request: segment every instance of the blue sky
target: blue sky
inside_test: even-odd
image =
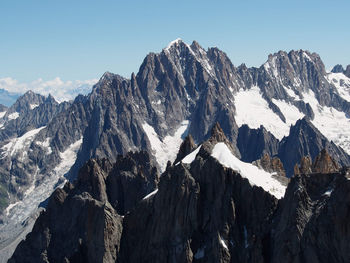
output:
[[[153,0],[143,1],[84,1],[2,0],[0,6],[0,78],[9,77],[26,83],[40,78],[47,80],[59,77],[63,80],[82,80],[99,78],[106,70],[129,77],[132,71],[136,72],[148,52],[158,52],[171,41],[179,37],[189,43],[196,39],[204,48],[215,46],[226,52],[235,66],[244,62],[249,66],[259,66],[266,61],[268,54],[279,50],[304,49],[319,53],[328,69],[338,63],[345,65],[350,64],[350,21],[349,17],[350,1],[346,0],[341,1],[256,1],[252,0],[240,1],[157,1]]]

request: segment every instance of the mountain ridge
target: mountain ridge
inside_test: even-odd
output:
[[[270,56],[266,62],[258,68],[248,68],[244,65],[235,67],[225,53],[216,48],[205,50],[195,41],[190,45],[178,40],[158,53],[149,53],[141,63],[139,71],[128,79],[109,72],[104,73],[87,96],[79,96],[72,102],[57,105],[52,101],[47,104],[58,109],[45,120],[37,124],[38,133],[28,138],[30,156],[17,164],[31,172],[26,174],[21,170],[14,174],[10,169],[4,183],[7,189],[12,189],[11,196],[12,203],[21,200],[28,189],[35,189],[52,176],[55,185],[61,185],[66,178],[74,180],[80,168],[91,158],[107,158],[114,162],[119,154],[125,154],[130,151],[144,150],[151,153],[151,160],[153,164],[164,171],[168,160],[175,161],[177,150],[186,134],[191,134],[195,144],[210,138],[211,128],[219,122],[223,132],[230,142],[235,156],[251,162],[260,159],[267,153],[273,158],[280,157],[288,176],[292,176],[294,166],[303,156],[310,153],[300,148],[291,150],[294,144],[284,143],[290,135],[290,127],[305,116],[309,118],[302,135],[296,132],[293,136],[309,147],[313,146],[312,157],[328,145],[330,152],[334,154],[335,161],[342,165],[350,165],[350,144],[346,127],[350,106],[346,75],[331,75],[336,73],[327,73],[321,60],[317,54],[304,51],[278,52]],[[20,116],[4,125],[4,130],[0,133],[3,154],[9,152],[3,147],[13,140],[18,141],[24,133],[19,131],[17,123],[23,124],[22,130],[29,132],[35,130]],[[41,103],[38,107],[29,111],[46,117],[51,110],[40,105],[46,105]],[[0,168],[9,167],[12,163],[4,158]],[[258,142],[255,149],[249,141],[254,139]],[[20,188],[16,182],[18,178],[24,178]],[[53,175],[47,173],[53,169],[60,169]],[[15,208],[7,210],[11,216]],[[342,123],[339,128],[336,122]],[[288,158],[295,160],[288,162]]]

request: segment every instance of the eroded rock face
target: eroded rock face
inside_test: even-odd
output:
[[[117,161],[113,166],[107,159],[96,160],[91,158],[79,172],[77,181],[74,185],[67,183],[63,189],[58,188],[49,199],[47,210],[40,215],[35,224],[32,232],[27,236],[26,240],[21,242],[9,262],[116,262],[123,228],[122,226],[123,218],[121,214],[133,209],[136,203],[155,188],[158,180],[158,173],[151,164],[149,155],[145,152],[130,153],[125,156],[118,156]]]
[[[333,142],[329,142],[326,137],[319,132],[311,122],[308,118],[304,118],[297,121],[295,125],[291,127],[289,136],[284,138],[280,143],[279,151],[278,156],[283,163],[286,170],[287,176],[292,176],[293,172],[293,167],[305,156],[310,156],[311,159],[315,159],[322,149],[327,149],[331,156],[335,156],[337,162],[341,166],[345,166],[349,165],[348,156],[340,147],[336,146]],[[311,163],[304,159],[305,171],[299,171],[304,172],[308,170]]]
[[[181,160],[187,155],[193,151],[196,147],[196,145],[190,133],[184,140],[181,145],[179,151],[175,160],[174,163],[175,164],[179,162]]]
[[[75,185],[67,183],[63,189],[57,189],[51,197],[46,211],[38,219],[31,234],[17,248],[9,262],[189,262],[347,262],[350,257],[350,227],[348,217],[350,213],[350,183],[345,172],[328,173],[299,174],[293,177],[288,185],[284,198],[279,199],[241,176],[238,172],[224,166],[211,156],[212,151],[216,144],[224,142],[233,153],[234,150],[219,125],[215,125],[208,140],[201,144],[201,148],[192,163],[187,164],[180,162],[176,165],[169,165],[160,178],[157,190],[150,193],[157,181],[149,157],[146,153],[132,153],[117,158],[117,163],[113,165],[107,160],[91,160],[81,169]],[[273,162],[267,154],[261,162],[279,167],[279,161]],[[311,161],[305,158],[305,167],[309,167]],[[141,191],[144,198],[139,198]],[[124,218],[119,214],[125,214]]]
[[[349,231],[350,223],[348,219],[350,211],[349,207],[350,199],[349,191],[350,189],[350,182],[343,174],[339,173],[323,174],[297,175],[292,178],[286,192],[285,197],[280,203],[273,229],[272,254],[271,262],[348,262],[350,258],[350,235]]]
[[[331,173],[336,172],[340,169],[339,168],[337,164],[333,158],[329,155],[326,149],[323,149],[317,157],[316,157],[312,168],[313,172],[318,173]]]
[[[320,153],[316,156],[314,161],[312,164],[312,160],[310,156],[304,156],[301,158],[300,165],[299,167],[297,163],[294,168],[294,174],[301,174],[322,173],[326,174],[329,173],[335,173],[339,171],[340,170],[338,165],[336,161],[331,157],[326,149],[322,149]]]
[[[346,68],[346,69],[344,73],[349,79],[350,77],[350,66],[349,64]]]
[[[277,206],[277,199],[257,186],[252,187],[248,181],[232,170],[224,167],[206,151],[215,145],[221,135],[217,134],[203,146],[195,161],[190,165],[181,164],[168,168],[161,178],[158,193],[141,202],[137,208],[125,217],[123,234],[118,262],[261,262],[266,261],[269,256],[263,252],[268,249],[270,228],[273,212]],[[215,133],[219,129],[214,129]]]

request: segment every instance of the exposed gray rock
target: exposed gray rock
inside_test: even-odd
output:
[[[134,203],[123,219],[117,212],[119,203],[131,195],[125,196],[115,204],[112,197],[125,182],[108,180],[109,177],[121,177],[123,172],[141,175],[138,171],[148,170],[150,160],[145,153],[130,154],[124,157],[120,156],[114,166],[107,160],[90,160],[80,171],[77,183],[73,185],[69,183],[62,189],[57,189],[50,199],[47,210],[38,219],[31,234],[18,247],[9,262],[205,262],[347,262],[350,257],[349,235],[349,191],[350,183],[345,173],[317,173],[309,175],[301,174],[294,176],[289,184],[284,198],[278,200],[271,194],[252,184],[237,172],[223,166],[211,156],[212,149],[219,142],[227,143],[232,152],[234,149],[218,124],[213,127],[210,138],[201,145],[201,149],[192,164],[169,165],[161,177],[157,190]],[[146,172],[144,184],[155,182],[154,176]],[[135,176],[129,176],[131,185],[138,180]],[[133,186],[136,192],[141,189]]]
[[[297,175],[292,178],[285,195],[285,198],[281,200],[273,228],[271,262],[346,262],[350,260],[349,233],[349,200],[350,181],[345,178],[344,174],[336,173],[332,174],[323,174]]]
[[[350,78],[350,66],[349,64],[346,68],[346,71],[345,69],[344,73],[348,78]]]
[[[197,147],[191,135],[189,134],[184,140],[180,146],[180,148],[176,158],[174,162],[174,164],[178,163],[180,161],[186,156],[189,154]]]
[[[344,69],[342,65],[338,64],[336,65],[335,65],[331,71],[333,73],[344,73]]]
[[[117,261],[120,240],[123,228],[122,226],[123,218],[117,211],[125,212],[133,209],[136,203],[141,200],[144,196],[155,188],[158,180],[157,170],[151,166],[149,157],[147,153],[143,153],[130,153],[125,156],[119,156],[117,162],[113,165],[106,159],[99,160],[91,159],[79,172],[77,182],[73,185],[68,182],[63,189],[58,188],[51,196],[46,211],[41,214],[35,224],[32,232],[19,245],[9,262],[113,262]]]
[[[278,147],[279,141],[269,132],[262,126],[258,129],[250,129],[247,125],[243,125],[239,128],[237,140],[237,145],[239,150],[241,154],[241,160],[247,162],[252,162],[261,158],[266,152],[270,156],[275,156],[278,152]]]
[[[340,147],[336,146],[333,142],[329,142],[314,126],[308,119],[304,118],[302,120],[298,120],[295,125],[292,126],[290,130],[290,135],[286,137],[281,141],[279,149],[278,156],[281,160],[286,170],[287,176],[292,176],[294,171],[293,172],[294,165],[300,161],[303,156],[310,156],[312,160],[319,154],[322,149],[326,148],[329,153],[340,166],[347,166],[350,164],[349,157]]]

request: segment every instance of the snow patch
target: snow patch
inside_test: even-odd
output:
[[[7,216],[8,216],[12,208],[16,206],[19,202],[15,202],[15,203],[9,205],[5,210],[6,217]]]
[[[77,153],[82,143],[83,139],[81,138],[74,143],[69,146],[62,154],[61,152],[59,153],[61,160],[61,162],[54,168],[54,172],[57,174],[62,174],[62,176],[68,172],[75,162]],[[63,175],[62,172],[62,171],[64,171]]]
[[[162,141],[158,135],[155,131],[153,127],[146,123],[144,123],[142,127],[146,134],[150,142],[152,150],[161,169],[161,172],[165,171],[166,166],[168,159],[172,162],[175,160],[179,147],[182,143],[183,137],[186,133],[189,124],[189,120],[184,120],[181,124],[179,128],[177,129],[173,135],[167,135]]]
[[[219,234],[219,240],[222,246],[227,250],[228,250],[228,248],[225,242],[221,237]]]
[[[300,99],[298,95],[289,87],[284,87],[285,90],[289,96],[293,98],[298,100],[299,99]]]
[[[32,110],[39,106],[39,104],[30,104],[30,109]]]
[[[302,119],[304,116],[304,114],[299,111],[299,109],[290,103],[283,100],[280,100],[272,99],[272,102],[276,105],[277,105],[280,110],[285,117],[286,119],[286,123],[289,127],[293,124],[295,124],[297,120]]]
[[[13,120],[18,118],[19,117],[19,113],[18,112],[14,112],[8,115],[8,119]]]
[[[251,164],[243,162],[233,155],[229,149],[226,144],[221,142],[216,144],[213,149],[211,156],[217,159],[221,164],[234,170],[240,173],[241,177],[247,178],[252,186],[254,185],[262,187],[266,191],[273,195],[279,199],[283,197],[285,193],[286,186],[282,185],[279,181],[272,177],[270,173],[266,172]]]
[[[349,78],[342,73],[330,73],[325,77],[328,79],[329,83],[334,85],[336,88],[338,92],[341,97],[349,102],[350,102],[350,78]]]
[[[0,112],[0,118],[3,118],[6,113],[6,111],[2,112]]]
[[[169,51],[170,48],[174,45],[179,44],[177,43],[182,42],[182,39],[180,38],[178,38],[170,42],[164,50]]]
[[[186,156],[180,161],[183,163],[188,164],[192,163],[195,159],[200,150],[201,146],[199,146],[199,147]]]
[[[153,191],[144,197],[143,200],[147,199],[154,195],[158,192],[158,189],[157,189]]]
[[[52,148],[50,146],[50,142],[51,138],[49,137],[47,138],[46,138],[44,142],[38,141],[34,142],[38,145],[47,150],[46,151],[46,152],[48,155],[52,153]]]
[[[20,152],[23,156],[26,152],[23,151],[23,149],[31,144],[34,138],[40,131],[46,127],[47,126],[44,126],[37,129],[34,129],[30,131],[19,137],[11,139],[10,142],[3,146],[2,149],[6,152],[4,152],[2,157],[7,156],[13,156],[15,153]]]
[[[313,91],[309,90],[308,92],[302,93],[305,103],[309,103],[315,115],[313,120],[311,121],[316,128],[326,137],[337,145],[341,147],[350,155],[350,120],[343,111],[341,112],[331,107],[324,106],[320,106],[317,100]]]
[[[254,85],[251,89],[247,90],[240,89],[234,96],[236,111],[235,118],[238,126],[242,126],[243,124],[247,124],[251,128],[257,129],[262,125],[269,131],[277,138],[281,140],[285,136],[289,135],[289,125],[283,122],[277,114],[272,111],[269,106],[266,100],[262,96],[258,87]]]
[[[327,196],[329,197],[333,191],[335,189],[327,189],[329,190],[325,191],[326,192],[322,195]]]

